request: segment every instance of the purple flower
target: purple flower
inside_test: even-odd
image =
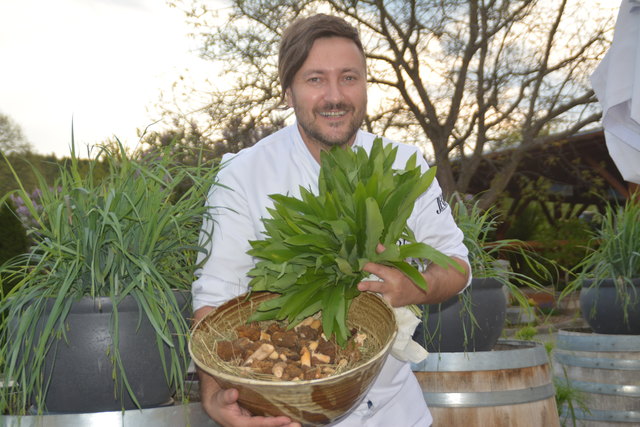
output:
[[[39,225],[22,197],[18,195],[12,194],[10,198],[15,208],[16,213],[20,219],[23,225],[27,229],[38,229]],[[38,214],[42,213],[43,207],[41,203],[42,191],[38,188],[33,191],[29,196],[29,198],[35,209]]]

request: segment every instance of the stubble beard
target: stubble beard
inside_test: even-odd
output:
[[[355,135],[361,126],[364,120],[364,115],[360,114],[359,116],[354,115],[348,124],[346,132],[341,136],[332,137],[322,132],[312,121],[298,120],[299,126],[303,129],[305,134],[315,142],[327,148],[330,148],[334,146],[345,146],[351,143]],[[333,110],[344,110],[348,112],[353,112],[356,110],[353,106],[342,104],[336,104],[334,105],[328,105],[323,108],[322,111]]]

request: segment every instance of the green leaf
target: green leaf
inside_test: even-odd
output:
[[[335,257],[335,262],[338,266],[339,270],[346,275],[353,275],[354,273],[353,269],[350,264],[347,260],[343,258],[337,257],[336,259]]]
[[[291,328],[305,319],[313,315],[318,312],[322,309],[322,300],[318,299],[300,311],[298,315],[294,317],[289,326]]]
[[[386,246],[384,251],[374,256],[370,260],[378,263],[382,263],[386,261],[402,260],[402,259],[406,258],[401,255],[400,251],[400,247],[404,246],[406,245],[399,245],[394,243]]]
[[[279,317],[279,313],[284,305],[285,306],[288,302],[293,296],[293,294],[286,295],[282,295],[278,297],[265,301],[260,304],[255,312],[249,317],[248,322],[256,321],[277,319],[280,320],[284,319],[284,317]]]
[[[366,256],[370,258],[375,257],[377,244],[381,242],[384,229],[384,222],[377,203],[375,199],[370,197],[365,201],[366,209],[366,224],[365,247],[364,251]]]
[[[279,205],[284,207],[291,211],[296,212],[308,212],[312,211],[310,208],[310,204],[303,201],[299,199],[289,196],[278,194],[272,194],[268,196],[275,202]],[[303,189],[301,186],[301,190]]]
[[[424,277],[416,268],[404,261],[395,261],[389,263],[398,269],[403,273],[417,286],[422,289],[426,291],[428,289],[428,285]]]
[[[322,318],[323,330],[326,336],[329,337],[333,335],[336,322],[341,316],[340,311],[341,304],[344,302],[344,288],[340,286],[334,286],[327,288],[323,294],[323,314]]]
[[[318,291],[323,282],[317,281],[315,283],[311,283],[304,286],[296,285],[289,288],[294,291],[287,294],[290,296],[285,305],[282,306],[278,314],[278,318],[286,318],[291,321],[298,316],[301,311],[307,306],[310,301],[313,302],[312,298]]]
[[[259,248],[257,247],[253,249],[248,250],[247,253],[253,256],[261,258],[270,260],[270,261],[283,263],[290,260],[300,254],[293,249],[279,242],[275,242],[266,245],[265,247]]]
[[[283,242],[289,245],[300,246],[314,246],[327,249],[335,246],[335,241],[332,236],[325,234],[304,234],[296,235],[286,238]]]
[[[435,263],[440,266],[446,268],[452,266],[462,273],[465,271],[463,267],[445,254],[426,244],[421,242],[419,243],[406,244],[400,246],[400,252],[401,258],[414,258],[425,259]]]
[[[340,288],[341,293],[337,299],[338,304],[336,308],[335,325],[334,332],[336,336],[336,340],[340,346],[344,346],[350,334],[347,325],[347,315],[349,304],[345,297],[345,288]]]
[[[255,278],[250,281],[249,286],[253,291],[262,291],[281,292],[297,282],[299,275],[295,273],[288,273],[279,277],[265,276]]]

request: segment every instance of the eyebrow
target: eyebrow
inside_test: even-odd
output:
[[[305,76],[313,74],[324,74],[328,73],[326,69],[311,69],[302,73],[302,76]],[[347,73],[352,72],[358,74],[363,74],[357,69],[359,68],[351,67],[346,67],[340,70],[341,73]]]

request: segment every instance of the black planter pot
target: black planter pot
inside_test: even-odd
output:
[[[112,299],[85,297],[73,305],[67,319],[66,340],[56,340],[47,354],[45,365],[45,380],[50,377],[45,398],[45,411],[49,413],[81,413],[126,410],[138,407],[130,396],[123,382],[113,380],[114,367],[111,360],[112,344],[111,323]],[[141,408],[148,408],[170,403],[174,390],[169,386],[156,340],[156,333],[144,313],[140,314],[138,305],[132,297],[128,296],[118,305],[119,321],[119,345],[121,362],[132,390]],[[189,292],[176,292],[176,297],[185,314],[191,312]],[[163,344],[165,359],[170,356],[168,345]],[[185,375],[188,363],[185,356]]]
[[[430,352],[454,352],[487,351],[491,350],[499,338],[504,327],[506,312],[507,300],[502,288],[502,283],[492,278],[474,278],[468,288],[460,295],[454,297],[440,304],[428,305],[423,307],[424,313],[423,322],[417,327],[413,338]],[[472,318],[462,302],[464,298],[468,299],[468,306],[477,323],[472,322]]]
[[[630,284],[628,291],[630,302],[627,308],[627,321],[624,317],[623,301],[617,293],[613,279],[602,280],[594,287],[593,280],[586,280],[580,293],[580,306],[583,317],[595,333],[604,334],[617,334],[636,335],[640,334],[640,278],[632,279],[633,289]]]

